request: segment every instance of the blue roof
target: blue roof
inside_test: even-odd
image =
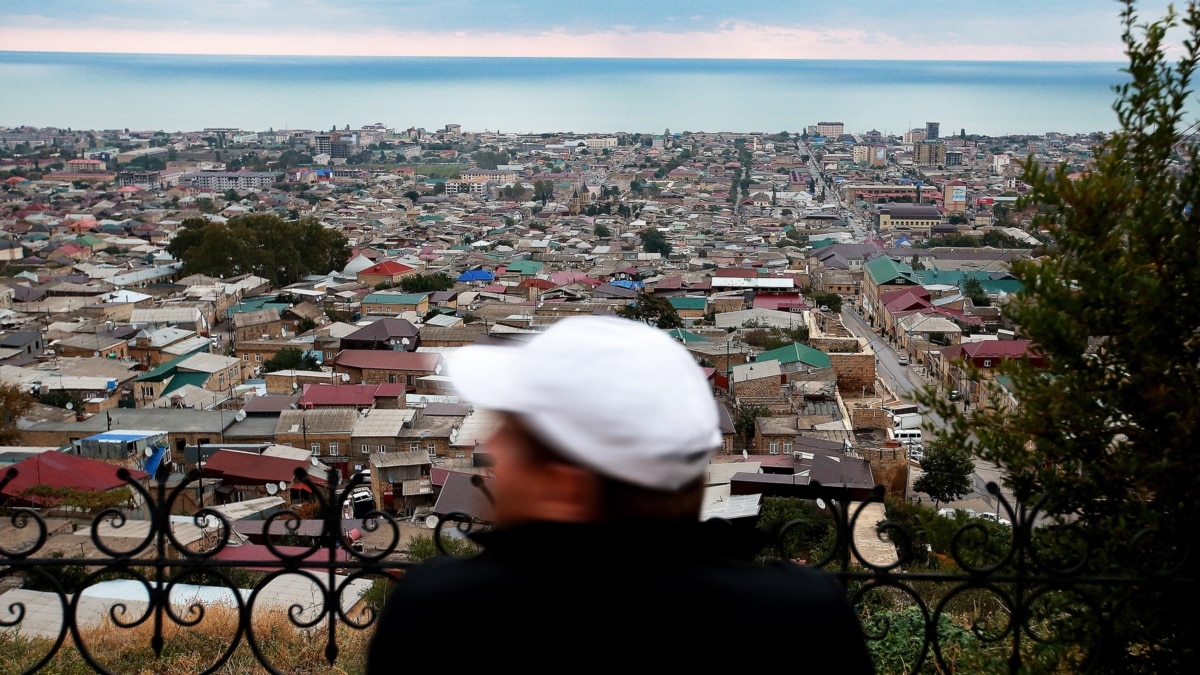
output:
[[[494,279],[494,275],[490,271],[482,269],[475,270],[469,270],[460,275],[456,280],[462,282],[479,281],[489,281]]]
[[[627,280],[610,281],[610,285],[628,289],[641,289],[645,287],[644,282]]]
[[[156,473],[159,466],[163,459],[167,448],[166,445],[158,445],[154,447],[154,452],[146,463],[144,470],[152,475]]]
[[[121,430],[119,431],[107,431],[88,437],[82,440],[109,441],[130,442],[165,433],[160,431]]]

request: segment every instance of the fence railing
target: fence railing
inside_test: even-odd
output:
[[[90,522],[88,555],[70,555],[55,545],[48,518],[33,510],[12,509],[0,533],[0,597],[0,638],[32,640],[18,668],[30,673],[43,669],[59,651],[72,646],[89,668],[101,673],[122,672],[92,648],[98,630],[123,632],[159,657],[169,648],[166,636],[177,628],[189,629],[223,611],[230,616],[228,644],[194,672],[215,672],[228,664],[236,651],[248,649],[254,661],[270,673],[283,672],[266,648],[259,617],[272,613],[320,644],[322,657],[331,664],[345,657],[340,646],[349,634],[370,634],[383,596],[378,583],[415,564],[395,555],[403,549],[400,523],[386,513],[372,513],[360,526],[381,543],[363,550],[345,535],[340,506],[361,477],[342,489],[316,487],[302,470],[295,477],[313,492],[322,513],[320,532],[299,532],[300,520],[291,510],[273,514],[263,525],[294,545],[282,545],[270,536],[251,555],[227,518],[212,507],[200,509],[183,524],[171,511],[199,477],[195,471],[170,487],[164,471],[148,489],[122,471],[119,475],[147,503],[149,521],[130,521],[117,508],[99,512]],[[860,552],[854,533],[868,503],[883,501],[882,487],[856,501],[842,488],[814,486],[825,504],[824,536],[813,538],[810,521],[794,520],[780,529],[771,546],[778,557],[793,558],[801,548],[817,566],[840,578],[857,609],[881,671],[926,672],[1031,672],[1103,670],[1115,650],[1128,650],[1131,623],[1145,622],[1145,609],[1176,592],[1195,593],[1195,579],[1183,576],[1192,551],[1175,545],[1165,561],[1150,531],[1127,543],[1130,551],[1146,548],[1146,562],[1118,575],[1096,566],[1101,551],[1080,527],[1043,528],[1037,506],[1013,507],[992,483],[988,487],[1011,526],[974,519],[956,522],[943,553],[926,546],[927,532],[891,519],[870,524],[876,536],[895,548],[897,556],[886,564]],[[459,514],[442,518],[431,533],[439,549],[448,527],[469,528],[469,519]],[[14,468],[0,477],[0,489],[17,475]],[[1152,640],[1135,648],[1161,649]]]

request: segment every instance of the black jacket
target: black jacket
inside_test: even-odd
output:
[[[738,533],[726,523],[635,525],[533,523],[477,536],[485,552],[471,560],[439,558],[415,568],[399,581],[381,616],[370,649],[367,673],[422,672],[421,666],[448,667],[523,664],[538,670],[593,670],[594,666],[624,667],[649,665],[712,667],[716,662],[787,663],[791,672],[872,673],[860,625],[837,581],[819,571],[784,562],[759,567],[746,561],[761,542]],[[741,561],[728,554],[740,549],[747,557]]]

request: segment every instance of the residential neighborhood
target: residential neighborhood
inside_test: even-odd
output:
[[[1005,360],[1040,358],[1000,310],[1022,288],[1009,272],[1012,262],[1036,259],[1044,239],[1021,204],[1020,161],[1086,168],[1100,136],[939,137],[936,122],[895,137],[821,121],[795,133],[527,134],[391,128],[378,124],[332,131],[212,129],[189,132],[0,128],[0,383],[32,399],[0,460],[17,468],[46,467],[42,480],[57,490],[113,491],[116,466],[148,485],[156,474],[180,485],[193,470],[198,477],[172,505],[180,516],[209,506],[260,519],[283,509],[313,515],[317,490],[360,483],[342,509],[346,523],[376,510],[398,519],[412,536],[431,518],[459,512],[487,524],[488,439],[499,418],[459,400],[446,371],[447,354],[468,344],[518,344],[568,316],[616,315],[657,325],[691,352],[719,404],[725,440],[706,481],[704,518],[756,519],[767,496],[806,496],[816,485],[842,487],[864,500],[877,483],[891,496],[916,500],[923,447],[939,420],[908,428],[912,391],[927,386],[964,406],[1014,406],[996,373]],[[4,488],[6,503],[63,511],[23,479]],[[896,561],[895,549],[863,546],[880,565]],[[978,490],[961,504],[995,509]],[[145,505],[121,502],[134,519]]]

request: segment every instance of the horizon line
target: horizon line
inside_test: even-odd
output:
[[[197,51],[164,52],[150,51],[105,51],[62,49],[7,49],[0,47],[0,54],[65,54],[109,56],[187,56],[212,57],[301,58],[372,59],[412,58],[417,59],[521,59],[627,61],[798,61],[928,63],[1042,63],[1127,65],[1126,61],[1083,60],[1044,58],[1016,59],[1012,58],[994,59],[964,57],[956,59],[938,58],[900,58],[896,59],[833,57],[705,56],[603,56],[581,55],[510,55],[444,54],[388,54],[298,53],[209,52]]]

